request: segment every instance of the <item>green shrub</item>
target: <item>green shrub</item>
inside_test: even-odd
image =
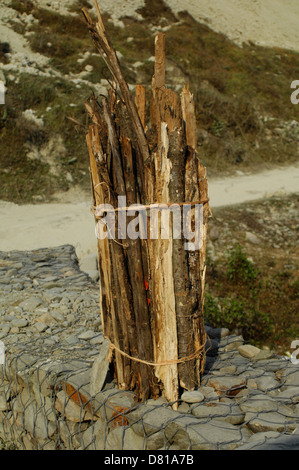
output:
[[[272,316],[260,308],[262,287],[261,275],[259,271],[247,257],[242,247],[238,245],[227,253],[227,264],[220,295],[216,298],[207,293],[205,297],[205,319],[214,327],[225,327],[233,331],[240,332],[246,340],[259,344],[271,339],[274,332],[274,324]]]
[[[233,282],[237,285],[246,284],[252,284],[256,283],[258,275],[254,265],[246,256],[241,246],[238,245],[228,253],[228,260],[227,275],[229,280]]]
[[[210,294],[206,294],[205,299],[205,318],[212,327],[224,327],[229,329],[230,331],[242,334],[245,340],[251,341],[252,343],[259,344],[271,338],[274,326],[273,321],[270,315],[258,310],[254,304],[248,304],[242,299],[231,295],[227,297],[218,299],[213,298]]]
[[[17,0],[12,0],[10,7],[14,9],[21,13],[21,14],[26,13],[28,14],[31,13],[34,8],[34,3],[30,0],[21,0],[23,1]]]

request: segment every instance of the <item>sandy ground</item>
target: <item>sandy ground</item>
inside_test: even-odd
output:
[[[14,204],[0,201],[0,219],[1,223],[0,232],[0,251],[23,250],[30,250],[45,247],[52,247],[67,244],[71,244],[75,247],[77,255],[80,259],[86,255],[96,251],[96,240],[94,228],[94,219],[90,209],[92,204],[87,201],[80,203],[62,203],[18,206]]]
[[[80,260],[87,255],[96,251],[95,223],[91,209],[92,203],[89,195],[79,191],[75,188],[69,193],[57,195],[57,202],[49,204],[25,205],[20,206],[0,200],[0,251],[25,250],[56,246],[69,243],[75,246],[77,254]],[[223,179],[214,179],[209,181],[209,192],[211,209],[218,207],[262,199],[276,195],[284,195],[298,192],[299,184],[299,167],[290,167],[282,169],[276,169],[254,175],[237,176]]]
[[[206,22],[215,31],[223,33],[236,43],[241,44],[244,42],[251,41],[257,44],[265,46],[284,48],[299,51],[299,5],[298,0],[214,0],[210,1],[204,0],[165,0],[168,5],[175,12],[186,10],[198,21]]]

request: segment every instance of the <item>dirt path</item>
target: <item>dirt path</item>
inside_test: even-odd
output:
[[[94,218],[91,210],[91,200],[89,195],[74,189],[71,193],[57,196],[57,202],[48,204],[25,205],[21,206],[11,203],[0,201],[0,251],[21,250],[27,250],[45,247],[49,247],[69,243],[75,246],[79,258],[96,251],[96,240],[94,230]],[[249,201],[271,197],[275,194],[284,195],[298,192],[299,184],[299,167],[290,167],[283,169],[276,169],[254,175],[232,177],[223,179],[214,179],[209,181],[209,192],[211,204],[211,208],[243,203]]]
[[[239,176],[235,176],[223,179],[217,178],[209,180],[209,186],[210,204],[212,208],[217,207],[241,203],[268,198],[275,195],[279,195],[283,196],[289,194],[299,192],[299,166],[292,166],[284,168],[268,170],[257,174]]]

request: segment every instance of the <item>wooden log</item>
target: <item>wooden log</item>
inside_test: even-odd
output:
[[[185,127],[187,148],[187,155],[185,172],[185,198],[190,201],[195,200],[208,200],[206,174],[206,170],[200,162],[197,155],[197,143],[196,120],[193,96],[188,87],[183,89],[181,96],[183,118]],[[206,241],[208,212],[209,210],[207,203],[203,207],[202,246],[200,250],[188,253],[190,288],[190,311],[194,312],[193,322],[194,340],[194,345],[197,350],[203,342],[204,334],[204,299],[205,265]],[[199,358],[196,362],[195,367],[196,373],[195,382],[199,384],[204,362],[204,358]]]
[[[146,128],[146,121],[147,117],[146,106],[146,90],[145,86],[140,85],[136,85],[135,98],[135,102],[141,122],[142,125],[145,130]]]
[[[122,227],[122,236],[116,231],[115,239],[107,238],[98,241],[98,258],[100,273],[100,289],[102,320],[105,335],[110,341],[114,354],[113,359],[118,386],[125,389],[134,390],[140,401],[163,394],[176,408],[181,388],[191,390],[199,385],[205,360],[204,351],[203,298],[205,278],[205,241],[208,212],[206,171],[199,161],[197,150],[196,123],[193,97],[188,88],[184,88],[180,96],[165,86],[165,36],[162,32],[156,36],[155,45],[156,62],[150,95],[150,119],[147,123],[146,87],[137,84],[134,100],[130,95],[128,87],[122,75],[116,54],[106,34],[99,10],[96,25],[84,10],[84,15],[96,47],[107,63],[116,85],[99,104],[93,97],[85,103],[91,122],[87,137],[94,204],[111,203],[117,228]],[[200,201],[204,201],[201,249],[187,250],[181,223],[182,207],[191,205],[190,213],[192,224],[196,219],[195,209]],[[138,224],[137,219],[123,218],[128,208],[116,209],[120,197],[124,198],[124,204],[128,206],[141,203],[146,205]],[[152,203],[165,204],[158,218],[159,237],[153,237],[152,213],[148,209]],[[128,228],[139,227],[139,234],[129,237]],[[141,218],[146,226],[141,237],[142,228]],[[115,89],[118,84],[121,98]],[[175,219],[179,213],[180,223]],[[169,215],[169,224],[164,225]]]
[[[153,79],[154,84],[154,88],[158,88],[159,89],[165,86],[165,34],[161,32],[160,32],[156,35],[155,40],[155,71]]]

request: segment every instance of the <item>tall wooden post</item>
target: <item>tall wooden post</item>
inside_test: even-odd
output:
[[[208,202],[206,172],[199,160],[197,151],[196,126],[193,97],[187,86],[179,96],[165,86],[165,35],[159,32],[155,41],[155,68],[149,99],[149,115],[147,116],[146,88],[138,84],[133,98],[122,75],[117,56],[106,34],[99,10],[97,23],[93,23],[88,14],[82,10],[96,48],[105,60],[111,72],[115,85],[110,89],[107,97],[98,102],[94,96],[87,100],[86,108],[90,118],[89,130],[86,137],[89,156],[92,187],[97,222],[101,225],[103,215],[96,210],[103,204],[109,204],[113,209],[104,213],[114,217],[116,231],[112,236],[108,231],[106,238],[98,240],[98,255],[100,278],[100,292],[102,323],[105,337],[110,341],[117,384],[122,389],[134,390],[140,400],[163,394],[170,402],[177,402],[181,389],[192,390],[199,385],[205,358],[205,338],[203,314],[203,300],[205,277],[205,244],[208,213]],[[174,216],[170,217],[170,228],[167,237],[151,237],[151,209],[154,202],[183,212],[184,207],[189,206],[190,221],[194,224],[196,207],[202,208],[202,218],[200,230],[202,245],[188,250],[180,225],[181,237],[174,235]],[[133,237],[128,235],[128,228],[133,218],[127,210],[133,204],[142,204],[144,208],[140,215],[146,226],[142,237],[142,223],[138,224],[139,236]],[[118,208],[120,195],[128,207]],[[117,231],[121,225],[123,237]],[[124,225],[124,213],[128,215]]]

